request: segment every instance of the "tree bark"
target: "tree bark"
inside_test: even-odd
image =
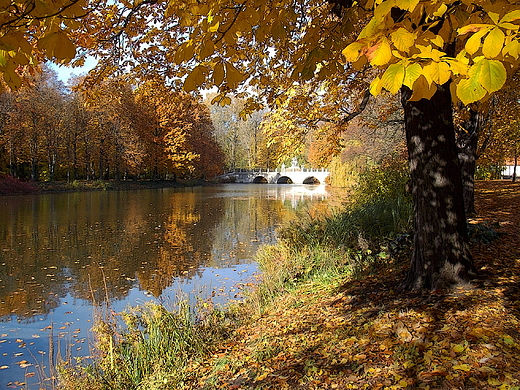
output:
[[[403,285],[405,289],[441,289],[469,281],[474,269],[469,247],[463,198],[461,175],[457,152],[452,112],[452,104],[448,83],[440,87],[430,100],[408,101],[411,95],[410,88],[402,87],[402,102],[404,111],[414,213],[413,221],[414,229],[414,244],[410,268]]]
[[[474,181],[476,166],[478,139],[483,123],[480,112],[470,108],[469,113],[469,118],[466,122],[462,124],[464,131],[457,136],[458,157],[460,162],[463,187],[463,195],[465,211],[467,216],[475,215],[474,192]]]

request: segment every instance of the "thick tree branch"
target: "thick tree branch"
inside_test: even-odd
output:
[[[334,120],[326,118],[319,118],[314,121],[315,124],[319,122],[333,123],[341,125],[345,125],[346,124],[359,115],[364,111],[370,99],[371,94],[369,89],[366,89],[363,95],[363,98],[359,106],[358,110],[350,113],[347,113],[344,117],[339,120]]]

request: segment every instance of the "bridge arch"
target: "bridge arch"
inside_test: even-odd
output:
[[[286,176],[283,176],[279,177],[276,183],[279,184],[294,184],[293,180],[290,177]]]
[[[303,184],[308,184],[317,185],[321,183],[317,178],[313,176],[309,176],[303,180]]]
[[[252,183],[267,184],[268,182],[267,178],[266,178],[263,176],[257,176],[253,179]]]

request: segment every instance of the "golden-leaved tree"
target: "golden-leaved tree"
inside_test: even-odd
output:
[[[404,112],[414,208],[414,249],[409,273],[404,284],[407,288],[437,288],[469,280],[474,269],[468,246],[461,180],[456,150],[452,106],[454,100],[467,104],[483,100],[502,88],[509,72],[517,66],[519,53],[520,4],[512,0],[357,0],[205,0],[169,1],[141,0],[120,2],[100,1],[86,14],[81,25],[56,24],[54,35],[49,33],[38,40],[39,48],[59,59],[66,59],[73,52],[61,53],[55,43],[68,31],[77,44],[91,49],[93,53],[104,57],[98,68],[98,77],[118,70],[134,70],[141,78],[159,72],[175,84],[182,84],[187,91],[213,86],[220,90],[215,102],[225,104],[231,101],[227,93],[247,85],[264,90],[266,101],[276,104],[291,85],[315,79],[329,86],[347,82],[359,72],[370,71],[374,76],[369,89],[376,96],[384,89],[396,94],[400,91]],[[29,48],[13,45],[9,59],[16,59],[15,49],[23,55]],[[13,85],[12,68],[4,67],[4,78]],[[250,102],[249,109],[258,108],[258,103]]]
[[[149,163],[153,170],[153,177],[159,178],[159,171],[167,170],[176,176],[189,177],[205,177],[212,178],[222,171],[224,160],[223,154],[214,137],[214,129],[210,118],[209,109],[197,99],[186,93],[174,91],[165,85],[164,81],[156,77],[145,82],[135,91],[139,114],[139,127],[146,146]]]

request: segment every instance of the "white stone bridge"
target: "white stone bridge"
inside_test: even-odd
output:
[[[254,169],[252,170],[238,169],[220,176],[218,178],[222,180],[238,183],[253,183],[286,184],[324,184],[326,179],[330,175],[329,171],[323,169],[319,170],[294,167],[289,167],[291,168],[274,170],[264,169]]]

